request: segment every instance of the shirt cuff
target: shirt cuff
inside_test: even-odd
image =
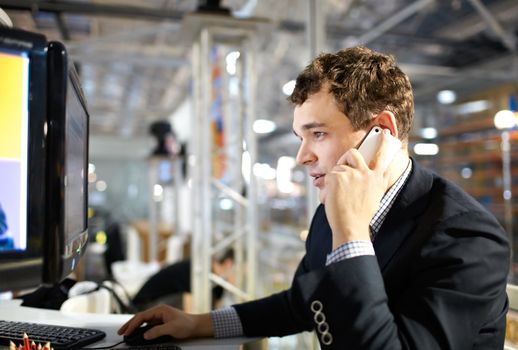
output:
[[[244,335],[244,334],[241,322],[236,310],[232,307],[228,307],[220,309],[209,312],[212,319],[214,330],[214,338],[222,338],[239,337]]]
[[[372,255],[376,255],[371,241],[363,240],[356,240],[354,241],[350,241],[343,244],[333,251],[327,255],[326,266],[341,261],[351,258],[359,256]]]

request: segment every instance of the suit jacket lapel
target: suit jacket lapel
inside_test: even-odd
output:
[[[332,232],[326,217],[324,205],[320,204],[317,208],[312,220],[310,227],[310,233],[306,241],[306,258],[309,270],[310,269],[324,268],[327,256],[332,250]]]
[[[433,178],[432,174],[420,166],[419,164],[412,160],[412,171],[409,178],[395,201],[373,243],[380,268],[383,271],[395,253],[408,236],[413,232],[417,222],[417,219],[424,210],[428,202]]]

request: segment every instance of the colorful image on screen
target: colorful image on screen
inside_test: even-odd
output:
[[[19,250],[25,250],[27,246],[27,179],[28,149],[27,151],[28,129],[28,78],[29,59],[23,54],[12,52],[0,51],[0,175],[0,251]]]

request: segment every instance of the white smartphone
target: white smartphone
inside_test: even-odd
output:
[[[378,126],[374,126],[367,134],[362,141],[358,147],[358,150],[362,155],[367,165],[371,162],[379,147],[381,141],[381,137],[384,129]],[[387,155],[384,160],[385,163],[382,165],[385,167],[392,161],[399,150],[401,146],[401,142],[396,138],[391,136],[389,145]]]

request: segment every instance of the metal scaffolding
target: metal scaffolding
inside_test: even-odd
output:
[[[258,226],[257,218],[256,181],[251,168],[256,161],[256,141],[252,126],[255,119],[256,57],[256,38],[258,29],[266,23],[259,20],[241,20],[226,16],[217,16],[198,13],[187,16],[184,20],[184,30],[194,35],[192,61],[194,106],[193,131],[189,167],[192,178],[193,229],[191,250],[192,266],[191,278],[192,284],[192,312],[207,312],[212,308],[211,287],[213,283],[220,285],[234,295],[238,301],[251,300],[255,293],[257,251],[256,246]],[[236,283],[232,283],[211,272],[211,260],[229,247],[235,250]]]
[[[326,33],[325,32],[325,4],[316,0],[307,0],[307,21],[306,32],[309,50],[308,54],[309,58],[308,61],[310,61],[320,54],[325,50]],[[313,181],[312,177],[308,175],[306,178],[306,191],[307,195],[306,200],[308,229],[310,225],[313,215],[319,203],[318,191],[311,181]]]

